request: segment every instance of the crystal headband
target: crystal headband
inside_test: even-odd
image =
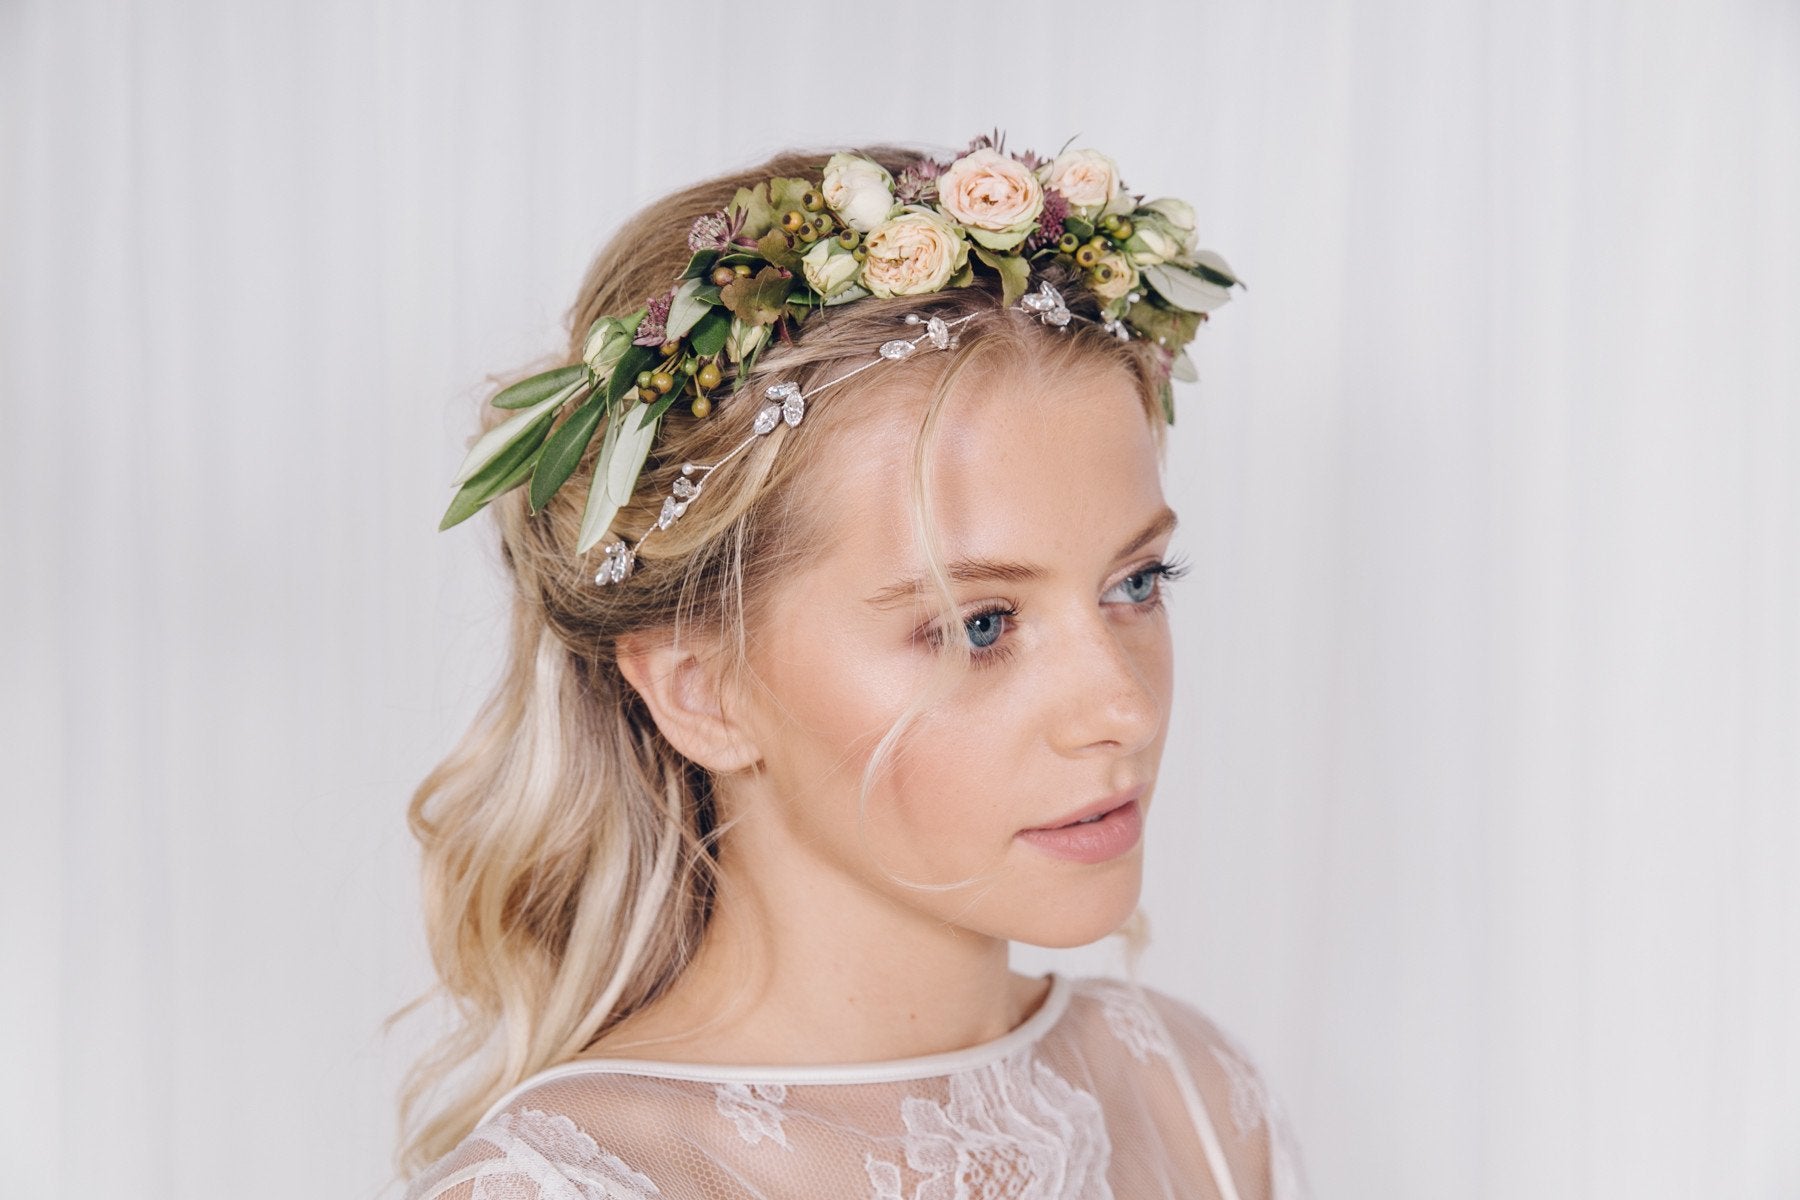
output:
[[[447,530],[528,479],[530,513],[539,513],[574,472],[604,423],[576,548],[582,555],[608,535],[618,510],[630,501],[662,419],[679,398],[697,420],[712,414],[711,390],[734,368],[733,396],[744,389],[762,351],[777,335],[791,341],[808,318],[824,308],[869,297],[916,295],[971,285],[977,264],[999,278],[1004,307],[1018,306],[1060,329],[1077,317],[1047,280],[1030,290],[1032,267],[1064,262],[1095,298],[1101,326],[1123,340],[1137,336],[1152,345],[1164,370],[1159,396],[1164,418],[1174,422],[1172,381],[1198,378],[1184,347],[1240,281],[1219,254],[1196,248],[1194,210],[1172,196],[1149,201],[1127,190],[1112,159],[1094,150],[1008,154],[999,131],[973,139],[965,152],[946,164],[923,155],[893,172],[871,158],[848,152],[830,155],[819,180],[779,176],[738,190],[725,208],[694,218],[687,237],[690,262],[673,285],[625,316],[601,316],[590,327],[579,362],[541,372],[501,390],[489,403],[515,414],[475,439],[452,483],[459,488],[438,527]],[[685,463],[651,531],[668,528],[700,492],[709,474],[780,423],[798,426],[807,400],[794,380],[769,384],[749,436],[716,464]],[[953,320],[907,316],[923,333],[882,343],[877,358],[812,389],[813,395],[881,362],[905,358],[923,345],[947,349],[970,314]],[[616,583],[632,573],[638,544],[609,539],[596,583]]]

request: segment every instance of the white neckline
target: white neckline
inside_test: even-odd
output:
[[[994,1062],[1038,1040],[1064,1013],[1073,989],[1073,981],[1061,972],[1049,971],[1050,990],[1035,1012],[1018,1026],[995,1039],[956,1050],[906,1058],[837,1064],[708,1064],[625,1058],[590,1058],[568,1062],[537,1072],[508,1091],[482,1116],[481,1123],[487,1122],[526,1089],[554,1079],[581,1074],[634,1074],[706,1082],[837,1084],[900,1081],[953,1073]]]

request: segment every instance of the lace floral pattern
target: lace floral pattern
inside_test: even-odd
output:
[[[900,1165],[865,1152],[864,1164],[872,1187],[872,1200],[1112,1200],[1112,1191],[1106,1177],[1112,1148],[1099,1101],[1090,1093],[1070,1083],[1034,1055],[1016,1055],[987,1066],[949,1076],[947,1103],[911,1095],[902,1101],[901,1112],[906,1129],[902,1144],[906,1166],[922,1177],[907,1196]]]
[[[409,1198],[434,1196],[465,1181],[474,1180],[470,1200],[651,1200],[664,1194],[651,1179],[601,1147],[568,1116],[527,1107],[514,1112],[503,1112],[471,1132],[469,1141],[490,1143],[503,1153],[463,1165],[455,1156],[447,1156],[437,1168],[416,1181],[406,1194]]]
[[[1101,1004],[1103,1015],[1109,1028],[1139,1062],[1148,1062],[1151,1053],[1170,1059],[1175,1052],[1140,995],[1133,989],[1115,984],[1104,984],[1093,989]]]
[[[715,1084],[715,1105],[718,1112],[731,1121],[746,1142],[754,1146],[766,1137],[791,1150],[782,1122],[785,1115],[782,1108],[787,1096],[786,1085],[778,1083],[758,1083],[747,1085],[737,1082]]]

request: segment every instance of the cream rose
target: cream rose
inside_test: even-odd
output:
[[[967,261],[968,245],[956,226],[937,213],[923,207],[911,206],[882,223],[865,239],[862,283],[877,297],[920,294],[940,290]]]
[[[971,236],[990,249],[1011,249],[1028,236],[1043,209],[1043,185],[1033,171],[1011,157],[984,146],[955,161],[937,180],[938,207],[948,216],[969,229]]]
[[[1111,277],[1104,283],[1097,282],[1090,284],[1091,291],[1103,300],[1109,301],[1119,298],[1136,286],[1139,280],[1139,272],[1125,257],[1114,250],[1099,256],[1096,266],[1104,264],[1112,268]]]
[[[1058,155],[1051,165],[1045,182],[1064,196],[1074,208],[1083,212],[1096,212],[1114,199],[1119,189],[1119,175],[1115,161],[1103,153],[1089,149],[1074,149]]]
[[[842,152],[831,155],[824,170],[821,190],[826,202],[845,224],[862,233],[868,233],[884,221],[895,206],[891,173],[880,164],[863,156]]]

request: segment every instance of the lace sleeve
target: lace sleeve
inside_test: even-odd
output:
[[[403,1200],[591,1200],[599,1196],[614,1200],[665,1200],[654,1180],[596,1142],[567,1115],[529,1106],[503,1111],[476,1128],[451,1152],[413,1180]]]
[[[1243,1044],[1192,1004],[1154,988],[1145,988],[1142,993],[1173,1046],[1172,1063],[1183,1068],[1205,1111],[1195,1122],[1210,1122],[1237,1188],[1238,1200],[1311,1200],[1312,1195],[1290,1122],[1278,1095],[1271,1089]]]

